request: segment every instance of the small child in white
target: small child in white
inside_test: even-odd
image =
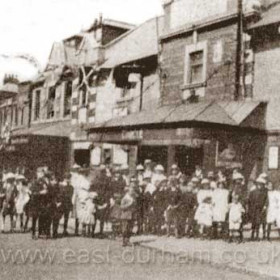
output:
[[[242,214],[245,213],[245,210],[239,200],[239,196],[238,195],[234,195],[232,198],[232,202],[229,206],[229,242],[232,242],[234,238],[236,233],[240,234],[239,235],[239,242],[242,242],[242,234],[240,230],[241,230],[242,218]]]
[[[88,196],[85,201],[84,205],[84,209],[81,221],[82,225],[82,232],[85,237],[88,232],[88,235],[92,234],[92,238],[94,234],[91,230],[96,227],[95,226],[96,221],[95,217],[96,209],[96,205],[95,205],[93,200],[96,198],[97,194],[93,192],[91,193],[89,193]]]

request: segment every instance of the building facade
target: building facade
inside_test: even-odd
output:
[[[230,170],[236,167],[242,168],[247,178],[254,178],[263,167],[264,143],[266,138],[265,127],[266,100],[253,99],[253,51],[250,44],[250,35],[246,30],[248,24],[258,21],[260,16],[261,6],[248,2],[243,5],[243,13],[239,12],[238,1],[197,1],[176,0],[172,1],[164,1],[164,32],[159,36],[158,59],[158,70],[160,81],[160,96],[158,104],[153,110],[145,110],[88,127],[89,136],[94,142],[103,134],[102,141],[126,142],[129,147],[130,152],[137,156],[131,157],[131,164],[137,161],[142,164],[145,158],[149,158],[169,169],[172,164],[177,163],[185,173],[192,174],[196,165],[200,165],[206,170],[211,170],[219,168]]]

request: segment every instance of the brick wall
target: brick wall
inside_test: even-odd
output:
[[[202,32],[198,32],[197,42],[207,41],[207,50],[206,79],[213,75],[212,79],[209,79],[205,93],[205,99],[232,99],[234,95],[235,71],[234,67],[236,51],[236,25],[231,25],[223,26],[218,29],[206,30]],[[194,44],[193,34],[186,34],[162,42],[162,69],[165,76],[163,87],[163,103],[177,102],[181,100],[182,90],[181,88],[184,84],[185,58],[186,46]],[[222,60],[217,63],[213,62],[213,58],[214,46],[218,41],[222,41]],[[230,64],[222,66],[227,60],[232,60]],[[214,76],[213,74],[217,69],[218,71]]]

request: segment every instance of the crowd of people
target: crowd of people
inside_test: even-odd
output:
[[[271,232],[273,225],[277,228],[280,236],[280,190],[274,187],[265,173],[259,175],[249,189],[244,177],[239,169],[223,172],[222,170],[205,172],[198,166],[190,177],[182,173],[175,163],[167,173],[163,166],[155,164],[150,160],[145,160],[144,164],[137,165],[136,172],[132,177],[127,166],[111,168],[103,166],[93,170],[74,165],[71,172],[58,181],[53,173],[46,167],[38,168],[36,175],[33,180],[29,180],[22,174],[17,174],[10,172],[3,172],[0,188],[0,207],[2,215],[2,232],[5,232],[5,219],[9,215],[11,223],[10,230],[15,231],[18,222],[22,232],[29,231],[29,220],[31,224],[32,239],[42,238],[58,238],[59,222],[63,221],[63,236],[68,236],[68,222],[70,217],[75,220],[74,227],[75,235],[95,237],[97,221],[99,225],[98,236],[104,236],[104,227],[107,223],[111,225],[110,237],[122,236],[124,246],[130,245],[129,241],[132,234],[151,234],[173,236],[180,238],[185,237],[215,239],[221,238],[230,241],[242,242],[245,224],[251,224],[251,240],[259,240],[262,227],[262,238],[270,240]]]

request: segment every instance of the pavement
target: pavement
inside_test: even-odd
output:
[[[278,238],[274,237],[271,242],[267,241],[249,242],[248,239],[241,243],[229,243],[222,240],[205,240],[190,238],[177,239],[173,237],[142,236],[132,237],[132,241],[135,242],[145,248],[155,249],[164,254],[171,254],[177,256],[178,261],[193,263],[197,264],[198,263],[203,265],[207,264],[220,269],[230,269],[230,270],[257,276],[274,279],[280,279],[280,242]]]

